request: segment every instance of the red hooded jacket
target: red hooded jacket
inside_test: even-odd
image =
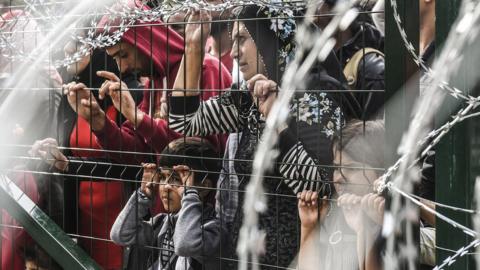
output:
[[[159,96],[161,92],[156,91],[152,94],[150,90],[144,90],[143,101],[137,106],[146,114],[136,130],[128,120],[120,128],[111,120],[107,119],[103,130],[95,132],[97,140],[103,149],[147,153],[151,153],[151,148],[157,153],[161,152],[172,140],[183,136],[169,129],[167,121],[153,118],[152,113],[159,105]],[[137,47],[139,52],[151,59],[154,72],[152,80],[155,89],[172,88],[175,80],[184,51],[184,40],[180,35],[159,21],[155,22],[139,23],[125,32],[122,37],[122,41]],[[229,72],[217,58],[206,55],[204,61],[202,70],[201,89],[225,90],[231,86],[232,80]],[[134,155],[122,153],[121,154],[109,153],[110,157],[119,162],[131,164],[138,164],[149,159],[144,155],[138,154]],[[222,151],[225,143],[225,136],[209,136],[208,139]],[[204,91],[203,100],[218,95],[219,91]],[[153,99],[154,106],[150,108]]]

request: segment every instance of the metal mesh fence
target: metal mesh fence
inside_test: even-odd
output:
[[[255,1],[242,3],[230,1],[166,1],[93,3],[92,2],[26,1],[8,2],[1,7],[0,106],[2,129],[1,173],[23,191],[29,202],[10,196],[2,203],[2,269],[40,269],[81,268],[81,263],[68,261],[52,249],[57,239],[49,230],[66,232],[83,253],[67,245],[60,246],[75,258],[93,258],[83,269],[226,269],[245,267],[256,269],[381,269],[384,244],[381,235],[386,195],[373,190],[388,165],[385,161],[385,78],[384,29],[378,29],[372,18],[381,19],[384,9],[362,2],[340,19],[342,1],[321,1],[312,9],[302,1]],[[287,121],[274,131],[277,138],[274,149],[265,156],[274,161],[263,176],[261,194],[249,210],[248,197],[258,191],[248,187],[255,165],[254,158],[264,130],[268,129],[277,95],[283,91],[293,91],[287,110],[280,111]],[[305,73],[304,80],[293,89],[284,89],[287,68],[292,61],[307,62],[321,33],[329,33],[336,20],[341,21]],[[415,246],[428,254],[419,259],[422,264],[434,265],[435,230],[429,215],[424,215],[420,233],[427,244]],[[32,214],[24,216],[12,214],[11,204],[26,212],[33,202],[50,218],[42,219]],[[433,201],[433,180],[426,177],[417,195]],[[31,229],[30,220],[36,220],[47,232]],[[249,221],[257,225],[259,230],[248,229]]]

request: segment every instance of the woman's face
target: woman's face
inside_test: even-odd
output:
[[[372,192],[372,187],[373,183],[379,176],[376,170],[369,169],[370,165],[360,162],[355,161],[344,151],[334,150],[334,164],[335,168],[333,178],[334,185],[337,193],[340,195],[347,193],[353,194],[361,196],[365,195],[368,193]]]
[[[258,53],[255,43],[244,24],[238,21],[233,24],[232,37],[233,43],[231,52],[231,56],[238,61],[239,69],[242,74],[244,79],[247,80],[251,79],[254,75],[259,74],[265,74],[265,65],[261,57]]]

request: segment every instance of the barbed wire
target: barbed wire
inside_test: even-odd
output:
[[[447,122],[440,127],[428,133],[429,134],[418,142],[418,147],[425,149],[421,153],[411,164],[413,165],[418,163],[419,161],[427,156],[429,151],[439,143],[441,139],[457,124],[461,122],[474,116],[478,116],[478,113],[468,114],[471,110],[476,108],[480,103],[480,96],[477,96],[474,101],[469,103],[469,105],[465,108],[461,108],[456,114],[452,116],[453,120]],[[387,180],[398,170],[400,166],[405,160],[405,156],[403,156],[397,160],[394,165],[388,168],[384,174],[380,178],[381,183],[378,187],[377,192],[382,193],[387,186]],[[429,144],[425,145],[427,142],[431,142]]]
[[[449,266],[453,264],[457,259],[466,255],[470,253],[468,252],[471,248],[475,248],[479,246],[480,244],[480,239],[476,239],[469,244],[458,249],[455,254],[447,257],[440,265],[432,269],[435,270],[440,270],[444,268],[445,266]]]
[[[164,17],[168,17],[180,11],[186,11],[198,8],[214,12],[222,12],[237,7],[244,7],[250,5],[255,5],[277,9],[293,9],[298,10],[304,8],[305,4],[303,1],[289,0],[278,1],[260,0],[249,0],[245,1],[227,0],[219,4],[214,4],[201,0],[191,0],[187,1],[173,0],[163,2],[157,6],[151,9],[146,7],[149,1],[141,1],[138,5],[132,6],[125,1],[116,1],[115,4],[107,5],[102,8],[105,10],[104,14],[93,12],[90,9],[85,12],[85,17],[90,17],[88,30],[85,36],[72,34],[71,39],[78,42],[80,45],[75,53],[53,63],[54,67],[58,68],[64,66],[68,66],[77,62],[89,55],[92,50],[112,46],[119,42],[124,33],[138,22],[144,23],[162,21]],[[10,53],[3,52],[3,56],[13,61],[18,61],[33,60],[35,56],[24,52],[15,46],[9,37],[8,33],[0,33],[0,48],[9,48]],[[25,0],[25,14],[39,14],[51,18],[55,18],[47,6],[44,6],[44,11],[40,11],[37,7],[43,0]],[[101,17],[115,18],[105,23],[101,30],[98,26]],[[56,19],[47,20],[49,25],[55,25]],[[9,23],[17,22],[18,18],[14,20],[8,20]],[[102,14],[100,16],[91,14]]]
[[[475,23],[480,17],[480,5],[476,4],[471,1],[464,1],[461,10],[459,17],[454,25],[440,56],[434,64],[434,71],[433,83],[427,88],[417,104],[416,112],[412,120],[399,148],[398,149],[402,156],[396,164],[398,167],[394,180],[389,186],[397,192],[392,192],[392,200],[391,209],[385,212],[385,217],[393,220],[388,223],[388,228],[384,223],[384,234],[387,238],[387,245],[386,258],[394,258],[394,249],[396,245],[395,234],[393,233],[402,221],[407,221],[407,231],[410,227],[411,221],[407,218],[405,214],[401,215],[400,210],[401,205],[400,197],[405,197],[405,193],[409,193],[413,186],[412,182],[419,177],[419,169],[414,166],[418,160],[417,155],[421,148],[417,142],[419,138],[423,137],[432,118],[434,113],[438,110],[444,99],[445,95],[436,91],[437,87],[443,84],[442,82],[449,81],[454,71],[458,67],[463,59],[460,52],[466,46],[474,41],[478,35],[478,27],[475,28]],[[425,150],[432,147],[456,124],[460,122],[461,117],[457,117],[448,125],[444,125],[445,130],[437,134],[436,139]],[[467,108],[461,110],[457,115],[467,112],[478,105],[478,100],[469,99]],[[386,260],[386,267],[390,269],[397,269],[396,260]],[[406,249],[413,249],[412,240],[413,235],[407,233],[407,245]],[[406,258],[410,264],[413,262],[415,254],[412,252],[406,252]],[[407,209],[403,213],[411,211],[407,203]],[[470,232],[469,230],[464,230],[465,233]],[[411,199],[406,202],[413,202]],[[400,189],[403,193],[399,192]]]
[[[409,200],[420,207],[424,209],[428,212],[435,215],[436,217],[449,224],[455,228],[459,228],[460,229],[466,234],[470,236],[477,236],[478,234],[479,233],[459,223],[454,220],[449,218],[443,214],[440,213],[434,209],[423,203],[409,194],[394,186],[389,184],[389,186],[388,184],[390,190],[399,194],[403,197]],[[391,220],[391,217],[388,217],[389,220]]]
[[[106,47],[110,46],[118,42],[123,34],[134,24],[138,21],[152,22],[160,19],[164,16],[168,16],[168,9],[159,11],[158,9],[144,10],[122,6],[122,11],[109,10],[110,15],[121,17],[121,22],[117,25],[106,25],[104,33],[96,34],[98,20],[90,20],[91,27],[86,36],[75,36],[71,37],[82,44],[78,52],[72,56],[59,61],[55,62],[55,66],[65,66],[76,62],[89,53],[91,49]],[[409,168],[419,160],[426,155],[427,151],[436,145],[444,135],[448,133],[452,127],[466,119],[477,115],[469,112],[478,106],[480,97],[473,97],[465,94],[460,90],[450,86],[445,82],[440,81],[437,86],[446,91],[455,98],[464,100],[468,105],[453,116],[453,120],[449,121],[441,127],[428,133],[426,137],[422,139],[419,145],[424,146],[428,141],[433,141],[425,147],[420,156],[416,158],[414,162],[410,162]],[[396,1],[392,0],[392,9],[395,4],[394,13],[398,14],[394,16],[398,27],[407,49],[414,59],[415,62],[432,78],[439,77],[433,70],[425,66],[425,64],[415,52],[413,45],[409,42],[406,34],[401,25],[401,21],[397,11]],[[178,5],[186,9],[193,8],[202,3],[204,1],[168,1],[176,5],[175,9],[171,8],[170,12],[179,10]],[[385,180],[391,177],[407,159],[403,156],[391,167],[387,171],[383,176]],[[4,36],[0,34],[0,46],[8,46],[12,51],[17,49],[8,39],[4,41]],[[453,263],[455,258],[464,255],[465,248],[470,249],[473,242],[471,244],[459,250],[446,264]],[[319,48],[320,52],[323,48],[328,48],[332,43],[330,37],[326,36],[325,45]],[[248,1],[242,4],[257,4],[268,2],[266,1]],[[18,57],[15,60],[23,59],[28,56],[19,51]],[[229,3],[233,5],[228,7],[239,6],[239,2],[228,1],[225,4]],[[395,186],[391,185],[389,189],[397,192],[401,190]],[[274,131],[275,122],[271,122],[270,126]],[[212,7],[211,11],[219,11],[220,7],[218,9]],[[337,29],[340,28],[341,17],[338,22]],[[119,28],[112,33],[109,31],[113,28]],[[208,9],[208,6],[199,6],[202,8]],[[350,9],[344,11],[344,16]],[[265,136],[273,136],[272,133]],[[261,175],[253,173],[254,176]],[[474,246],[478,245],[477,241]],[[234,6],[231,2],[235,2]],[[441,265],[439,269],[445,265]],[[288,99],[288,96],[283,98]]]
[[[280,88],[285,90],[280,92],[271,110],[254,157],[252,176],[246,188],[247,191],[243,207],[244,216],[237,247],[237,252],[242,263],[238,266],[242,270],[247,270],[247,259],[251,258],[252,262],[258,262],[259,255],[264,244],[265,233],[258,228],[258,216],[266,210],[267,199],[263,194],[263,177],[268,169],[272,167],[275,158],[278,154],[274,147],[278,139],[277,129],[286,123],[289,111],[288,106],[296,88],[302,86],[309,71],[315,62],[323,62],[336,44],[335,34],[339,31],[346,30],[356,17],[357,13],[353,1],[338,2],[333,9],[336,14],[319,35],[313,35],[308,28],[312,22],[307,19],[299,25],[295,39],[297,46],[294,58],[287,66]],[[319,1],[312,1],[307,8],[306,17],[314,13],[324,3]],[[254,265],[253,270],[259,269]]]
[[[476,214],[480,213],[477,210],[464,208],[460,207],[456,207],[444,204],[434,201],[432,201],[428,200],[428,202],[436,206],[436,207],[448,209],[457,212],[461,212],[471,214]],[[425,198],[423,198],[414,194],[410,194],[408,195],[418,200],[423,199]]]
[[[409,40],[406,32],[402,26],[402,21],[399,13],[398,12],[398,5],[396,0],[389,1],[393,11],[393,17],[396,24],[397,29],[399,32],[405,47],[407,51],[411,56],[413,60],[422,70],[427,76],[431,78],[435,77],[434,71],[426,65],[421,56],[421,54],[416,52],[415,47]],[[451,86],[445,82],[440,82],[439,87],[444,90],[448,92],[451,96],[457,99],[459,98],[469,101],[471,97],[464,95],[462,91],[456,88]]]

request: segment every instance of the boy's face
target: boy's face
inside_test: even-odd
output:
[[[37,266],[35,262],[31,260],[27,260],[26,262],[25,260],[25,269],[28,270],[46,270],[45,268]]]
[[[175,171],[173,174],[171,170],[166,170],[162,169],[160,177],[159,194],[159,199],[161,200],[165,210],[170,213],[174,213],[178,212],[181,208],[181,201],[184,190],[183,186],[182,181],[179,176]]]

